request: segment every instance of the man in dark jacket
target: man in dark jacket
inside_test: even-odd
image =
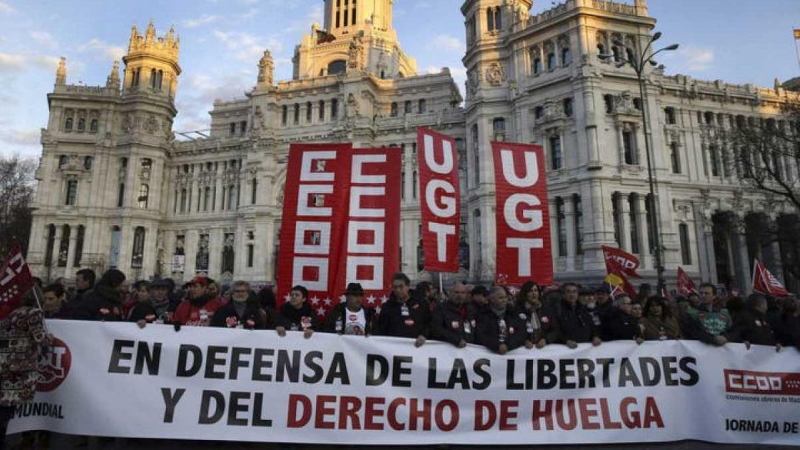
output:
[[[467,309],[468,293],[467,288],[464,284],[459,282],[453,286],[449,300],[435,308],[432,314],[431,327],[431,338],[438,340],[449,342],[459,348],[463,348],[469,343],[474,342],[474,335],[471,322],[467,316]]]
[[[768,307],[767,298],[757,292],[749,296],[746,309],[737,314],[733,324],[727,335],[727,339],[732,342],[744,343],[749,350],[751,344],[771,346],[775,346],[779,352],[781,348],[781,344],[777,342],[772,328],[768,322],[766,315]]]
[[[274,316],[260,307],[260,303],[256,296],[251,293],[249,283],[242,281],[238,281],[233,284],[232,290],[231,299],[227,304],[216,310],[209,326],[223,328],[256,329],[267,329],[274,328]]]
[[[561,343],[566,345],[570,348],[576,348],[578,343],[585,343],[590,342],[596,346],[601,344],[598,327],[595,326],[591,316],[578,301],[579,295],[579,287],[573,283],[568,283],[563,286],[563,297],[560,310],[552,314],[555,323],[546,337],[547,343]]]
[[[370,308],[363,306],[363,301],[365,294],[361,283],[349,283],[344,294],[346,298],[345,302],[335,306],[328,316],[324,329],[324,332],[348,335],[357,335],[368,336],[372,334],[373,321],[375,314],[374,308]]]
[[[429,307],[425,300],[411,295],[409,278],[404,273],[398,273],[393,276],[392,283],[392,294],[387,302],[382,307],[378,319],[378,328],[381,335],[387,336],[411,338],[415,339],[415,347],[421,347],[428,337],[431,317]]]
[[[500,286],[495,286],[490,290],[489,301],[489,308],[477,317],[476,342],[500,354],[504,354],[525,344],[527,336],[525,321],[519,317],[508,297],[506,290]]]
[[[116,269],[108,269],[98,282],[94,289],[85,293],[81,302],[76,308],[72,310],[72,318],[78,320],[111,321],[118,321],[123,320],[123,300],[121,299],[119,290],[124,283],[126,278],[122,272]]]
[[[287,330],[294,331],[302,331],[305,338],[310,338],[315,330],[319,327],[317,316],[307,302],[308,296],[308,290],[303,286],[298,285],[293,287],[290,293],[290,300],[282,305],[278,317],[276,330],[281,337],[285,336]]]
[[[641,343],[642,326],[639,325],[639,318],[632,316],[632,310],[633,306],[631,300],[628,296],[621,296],[619,307],[613,309],[606,313],[602,322],[603,339],[607,341],[632,340],[636,340]]]

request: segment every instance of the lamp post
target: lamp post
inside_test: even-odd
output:
[[[673,44],[652,52],[653,43],[662,37],[662,32],[657,32],[651,36],[648,36],[648,43],[642,51],[626,48],[621,41],[617,40],[612,41],[615,46],[626,50],[625,55],[619,54],[607,54],[599,55],[600,59],[606,60],[612,58],[617,62],[617,67],[622,67],[627,64],[632,67],[637,77],[642,103],[642,115],[650,196],[651,213],[655,214],[652,221],[657,275],[658,284],[656,289],[659,296],[665,287],[664,269],[660,228],[660,212],[657,205],[655,191],[655,180],[653,168],[654,155],[651,154],[652,150],[648,128],[648,122],[647,109],[648,103],[645,91],[645,70],[648,64],[654,67],[658,64],[654,59],[657,54],[667,51],[673,51],[679,48],[679,44]]]

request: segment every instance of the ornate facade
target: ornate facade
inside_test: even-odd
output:
[[[275,83],[270,51],[258,61],[259,75],[247,97],[214,103],[210,133],[173,135],[179,42],[172,30],[159,39],[151,23],[143,36],[133,28],[121,84],[116,64],[105,87],[68,86],[65,63],[59,67],[54,93],[49,94],[50,121],[42,133],[43,150],[29,262],[43,277],[72,276],[78,268],[104,269],[115,265],[136,279],[162,275],[185,280],[201,272],[222,280],[274,281],[287,153],[292,142],[351,142],[358,147],[401,146],[403,155],[402,236],[401,269],[418,281],[432,276],[420,271],[419,212],[416,160],[416,126],[432,127],[455,137],[459,146],[462,198],[461,273],[448,277],[486,282],[494,280],[494,190],[489,140],[541,143],[547,155],[554,265],[557,280],[600,280],[605,272],[600,246],[614,244],[641,256],[645,278],[654,278],[652,221],[659,222],[668,278],[682,265],[694,278],[748,288],[752,256],[759,256],[781,277],[781,249],[776,244],[762,245],[748,241],[748,228],[794,212],[778,201],[743,187],[730,154],[714,145],[714,133],[745,121],[781,118],[781,107],[796,98],[779,87],[767,89],[665,75],[662,66],[647,71],[645,99],[640,98],[635,72],[598,56],[636,49],[646,43],[655,25],[644,0],[628,4],[596,0],[569,0],[538,15],[529,15],[532,0],[467,0],[462,4],[468,45],[463,61],[468,73],[465,102],[446,67],[438,74],[418,75],[415,61],[403,53],[392,25],[392,0],[369,2],[325,0],[325,26],[314,25],[295,50],[293,79]],[[650,124],[659,208],[650,208],[642,113],[645,107]],[[797,161],[784,161],[787,176],[800,177]]]

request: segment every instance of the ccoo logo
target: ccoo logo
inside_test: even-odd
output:
[[[40,360],[40,378],[36,389],[41,392],[49,392],[58,388],[67,377],[71,366],[71,353],[67,344],[58,338],[54,338],[49,352],[43,355]]]

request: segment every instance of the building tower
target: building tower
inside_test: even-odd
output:
[[[392,16],[393,0],[325,0],[324,28],[320,29],[319,24],[313,24],[311,34],[303,37],[301,44],[297,46],[294,59],[294,79],[305,79],[314,77],[347,73],[366,73],[384,79],[403,78],[416,75],[417,70],[415,60],[405,55],[400,46],[396,30],[392,27]]]

